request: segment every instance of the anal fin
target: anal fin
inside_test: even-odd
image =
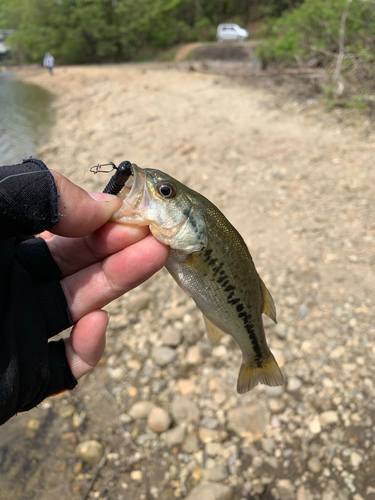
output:
[[[213,349],[218,343],[226,334],[204,315],[203,316],[206,327],[208,339],[210,344]]]
[[[259,383],[262,383],[271,386],[283,385],[284,379],[281,371],[272,353],[270,351],[268,358],[258,367],[254,362],[250,363],[243,361],[240,370],[237,385],[237,392],[240,394],[247,392]]]
[[[259,277],[262,292],[263,300],[263,310],[264,314],[265,314],[276,323],[277,323],[276,318],[276,308],[272,297],[270,293],[261,278]]]

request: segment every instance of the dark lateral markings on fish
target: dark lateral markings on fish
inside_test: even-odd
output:
[[[213,269],[214,276],[216,276],[219,271],[220,275],[216,280],[219,285],[228,293],[227,303],[233,306],[235,306],[238,313],[238,317],[242,319],[255,353],[255,360],[259,368],[262,364],[263,358],[262,351],[254,331],[254,325],[250,322],[251,318],[251,313],[244,311],[244,306],[238,297],[234,298],[234,291],[237,288],[229,283],[229,278],[223,269],[224,263],[220,262],[218,266]],[[206,249],[204,253],[204,260],[211,266],[215,265],[218,259],[214,257],[211,258],[212,253],[212,249]]]

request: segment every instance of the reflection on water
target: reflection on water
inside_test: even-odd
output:
[[[34,85],[26,84],[17,80],[12,72],[0,72],[0,165],[19,163],[22,159],[36,154],[37,149],[42,145],[46,137],[46,133],[51,121],[51,115],[50,108],[51,96],[44,90]]]

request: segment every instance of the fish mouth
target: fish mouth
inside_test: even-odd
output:
[[[140,225],[146,225],[147,223],[143,218],[150,202],[150,198],[146,186],[146,176],[145,171],[132,162],[125,170],[125,177],[127,177],[125,184],[117,196],[123,201],[122,207],[114,214],[113,218],[120,222],[136,223]]]
[[[144,186],[145,188],[146,177],[142,169],[132,162],[128,169],[130,171],[126,173],[128,177],[123,188],[120,190],[119,196],[121,199],[130,201],[129,199],[134,197],[135,195],[139,196],[139,194],[143,192]]]
[[[137,171],[139,168],[136,164],[132,163],[129,165],[130,162],[125,162],[129,164],[127,165],[126,165],[124,174],[126,178],[127,177],[124,185],[120,191],[120,197],[123,199],[127,198],[135,184],[136,184],[135,179],[137,175]],[[120,169],[121,165],[121,163],[119,167]]]

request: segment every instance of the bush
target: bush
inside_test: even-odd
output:
[[[262,62],[263,66],[276,61],[289,64],[298,56],[304,61],[318,54],[328,63],[335,59],[335,55],[338,53],[339,33],[341,18],[348,0],[306,0],[299,8],[291,12],[285,12],[278,20],[272,19],[265,25],[264,32],[268,40],[258,48],[258,56]],[[374,60],[375,36],[375,11],[374,2],[367,0],[359,2],[353,1],[350,7],[345,28],[345,42],[346,52],[353,52],[358,57],[369,60]]]

